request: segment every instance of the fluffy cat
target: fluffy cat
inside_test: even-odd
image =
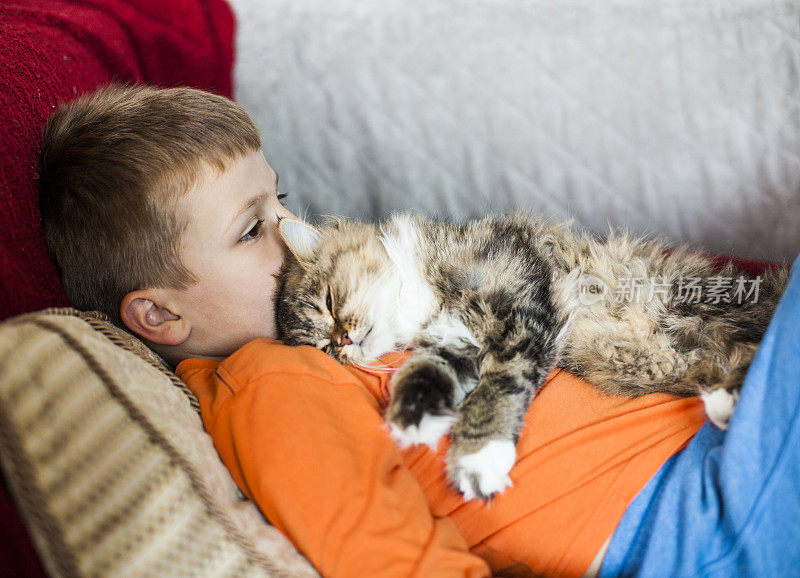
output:
[[[391,376],[391,400],[385,417],[400,447],[423,443],[435,448],[441,436],[451,433],[453,446],[447,458],[447,474],[466,499],[491,497],[511,484],[508,474],[516,459],[515,446],[528,405],[550,371],[558,365],[613,395],[635,396],[661,391],[682,396],[703,395],[709,417],[720,427],[726,427],[745,374],[788,279],[783,269],[753,279],[743,278],[732,262],[719,271],[708,258],[683,248],[668,251],[665,243],[612,232],[603,243],[567,223],[551,223],[520,211],[510,216],[491,216],[463,223],[443,223],[411,215],[395,215],[380,225],[336,218],[319,228],[286,218],[278,226],[290,252],[279,276],[277,319],[281,340],[292,345],[307,344],[322,349],[343,363],[363,365],[397,349],[411,349],[416,353]],[[705,282],[712,296],[685,295]],[[628,284],[639,291],[624,298]]]

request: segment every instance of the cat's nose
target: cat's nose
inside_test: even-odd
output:
[[[341,327],[336,327],[333,332],[332,339],[338,346],[342,346],[349,345],[353,343],[349,336],[348,331]]]

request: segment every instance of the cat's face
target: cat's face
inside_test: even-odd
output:
[[[375,226],[352,221],[336,221],[317,229],[295,219],[285,219],[280,223],[279,230],[290,252],[279,276],[279,290],[276,303],[279,338],[289,345],[310,345],[325,351],[342,363],[365,364],[398,347],[396,332],[393,328],[397,306],[398,290],[397,274],[376,234]]]

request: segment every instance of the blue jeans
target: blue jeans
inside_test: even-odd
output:
[[[738,404],[726,433],[706,423],[686,448],[668,461],[629,506],[612,538],[600,572],[600,577],[633,576],[667,576],[671,577],[724,576],[784,577],[800,575],[800,260],[800,256],[793,265],[790,282],[770,324],[746,378]]]

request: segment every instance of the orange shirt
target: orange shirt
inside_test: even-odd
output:
[[[608,396],[564,371],[555,371],[531,404],[517,448],[518,458],[510,476],[514,485],[490,503],[466,502],[445,482],[443,461],[449,444],[445,437],[435,453],[425,446],[399,451],[388,435],[381,413],[387,404],[390,372],[378,369],[367,371],[341,365],[315,348],[286,346],[265,338],[246,345],[221,363],[193,358],[180,363],[177,372],[199,398],[204,423],[222,459],[245,494],[257,504],[268,519],[304,553],[324,576],[488,576],[484,559],[497,576],[582,575],[637,493],[668,458],[684,446],[705,421],[703,406],[696,398],[679,399],[659,393],[635,399]],[[396,353],[383,358],[383,365],[399,364],[406,356]]]

